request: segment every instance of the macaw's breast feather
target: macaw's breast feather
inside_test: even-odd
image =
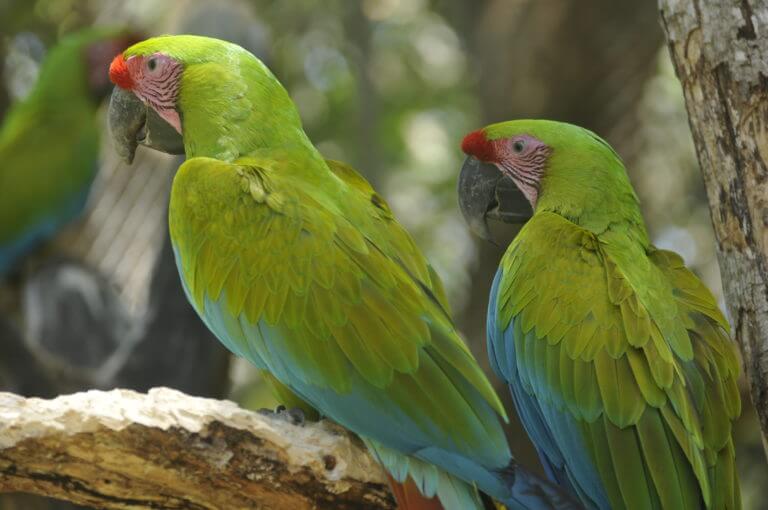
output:
[[[625,241],[620,232],[608,232],[598,237],[555,213],[537,213],[508,248],[495,280],[489,312],[489,352],[494,368],[510,385],[519,412],[551,476],[572,489],[590,508],[687,508],[737,509],[741,502],[735,473],[732,422],[741,413],[737,380],[740,367],[727,333],[728,325],[710,292],[685,266],[678,254]]]
[[[300,179],[297,160],[250,157],[228,163],[208,158],[193,158],[184,163],[175,177],[170,204],[170,228],[184,287],[204,321],[231,350],[267,370],[299,396],[325,414],[359,433],[388,447],[427,459],[448,451],[465,461],[502,469],[510,455],[497,417],[505,415],[497,397],[448,317],[442,286],[406,232],[393,218],[386,203],[350,168],[337,162],[321,163],[316,172]]]

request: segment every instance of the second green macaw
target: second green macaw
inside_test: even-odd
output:
[[[540,120],[519,120],[492,125],[467,135],[461,147],[468,156],[460,176],[460,204],[469,224],[481,235],[488,238],[487,217],[513,222],[529,219],[509,246],[493,281],[488,312],[488,352],[495,371],[508,383],[519,414],[551,478],[567,488],[589,509],[739,509],[740,499],[731,424],[740,414],[739,365],[734,345],[728,338],[728,324],[708,288],[687,268],[679,255],[653,246],[649,241],[636,197],[619,156],[604,140],[587,130],[569,124]],[[500,185],[510,179],[515,186]]]
[[[505,414],[491,386],[454,328],[439,280],[404,229],[398,224],[384,200],[350,166],[324,159],[305,135],[296,109],[282,85],[254,55],[231,43],[197,36],[165,36],[138,43],[116,57],[109,72],[116,87],[110,110],[110,122],[118,150],[130,161],[138,143],[168,152],[184,151],[187,159],[174,177],[169,210],[170,231],[181,278],[190,301],[211,330],[231,351],[271,374],[282,386],[327,416],[360,435],[396,482],[413,481],[424,496],[437,496],[446,510],[482,509],[475,486],[513,508],[570,508],[572,504],[555,486],[531,476],[514,464],[499,420]],[[401,499],[402,508],[436,508],[429,501],[410,506]]]
[[[108,94],[111,88],[106,72],[113,55],[138,39],[118,28],[92,28],[67,36],[45,57],[38,79],[28,97],[12,106],[0,130],[0,255],[0,278],[11,269],[20,258],[41,242],[49,238],[81,212],[98,166],[100,128],[96,113],[99,104]]]

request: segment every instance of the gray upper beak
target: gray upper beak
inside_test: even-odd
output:
[[[130,164],[133,160],[138,143],[160,151],[172,154],[184,154],[183,138],[172,126],[163,119],[151,108],[142,103],[134,93],[115,86],[110,101],[108,116],[110,132],[116,149],[121,158]]]
[[[532,217],[533,211],[529,202],[511,179],[505,176],[492,164],[483,162],[472,156],[468,156],[465,161],[460,172],[458,184],[459,204],[462,213],[471,230],[483,239],[493,242],[492,237],[486,219],[491,218],[507,223],[522,224]]]

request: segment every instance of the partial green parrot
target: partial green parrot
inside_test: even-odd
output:
[[[739,509],[740,499],[731,424],[740,415],[739,364],[735,348],[728,335],[729,327],[712,294],[675,253],[654,247],[649,241],[636,197],[619,156],[607,143],[592,132],[573,125],[543,120],[520,120],[491,125],[466,136],[461,147],[468,156],[459,181],[460,204],[469,224],[484,237],[488,237],[486,218],[493,217],[516,223],[529,218],[507,249],[493,283],[488,312],[488,351],[494,371],[508,383],[517,409],[549,475],[591,509]],[[512,180],[514,187],[502,188],[501,182]]]
[[[81,212],[97,167],[99,146],[99,125],[95,111],[111,89],[106,73],[112,56],[138,39],[115,27],[84,30],[66,37],[45,57],[38,79],[28,97],[12,106],[0,130],[0,213],[0,277],[11,269],[16,261],[41,242],[49,238]]]
[[[116,86],[110,109],[111,132],[122,155],[130,161],[138,143],[168,152],[183,150],[187,158],[174,177],[169,208],[170,232],[184,289],[204,322],[231,351],[271,374],[283,389],[359,435],[394,480],[416,488],[425,497],[414,503],[401,497],[401,508],[435,508],[435,494],[446,509],[483,509],[474,485],[512,508],[573,508],[575,504],[554,486],[529,474],[513,462],[500,422],[505,414],[496,394],[454,328],[439,280],[384,201],[359,174],[343,163],[324,160],[303,131],[297,110],[279,81],[254,55],[229,42],[196,36],[164,36],[143,41],[115,57],[109,72]]]

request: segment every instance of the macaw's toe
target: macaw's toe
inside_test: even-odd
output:
[[[306,418],[304,410],[299,407],[295,407],[289,409],[283,404],[279,405],[273,410],[266,408],[261,408],[257,410],[258,413],[263,415],[282,419],[293,425],[302,426],[306,423]]]
[[[299,407],[287,408],[283,405],[278,405],[275,410],[275,415],[293,425],[302,426],[306,422],[304,410]]]

